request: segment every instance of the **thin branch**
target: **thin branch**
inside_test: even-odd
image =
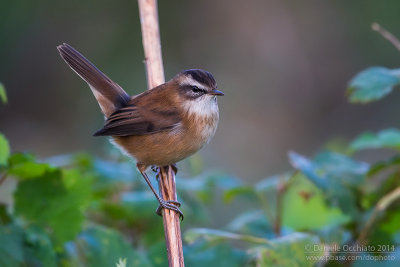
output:
[[[400,199],[400,187],[397,187],[397,188],[384,196],[380,199],[374,208],[368,220],[361,231],[360,232],[359,238],[357,239],[356,243],[360,244],[364,244],[371,229],[375,222],[384,211],[395,201],[399,199]]]
[[[383,38],[387,39],[388,41],[392,43],[393,47],[394,45],[396,49],[400,51],[400,41],[392,34],[382,27],[377,23],[373,23],[371,26],[372,29],[377,32],[381,34]]]
[[[145,56],[145,60],[148,88],[151,89],[165,82],[162,58],[160,36],[158,20],[157,4],[157,0],[138,0],[142,33],[143,44]],[[180,221],[179,214],[170,210],[163,209],[163,220],[169,266],[178,267],[183,267],[184,263],[180,225]],[[175,174],[171,166],[161,167],[159,173],[159,188],[164,200],[177,200],[175,180]]]

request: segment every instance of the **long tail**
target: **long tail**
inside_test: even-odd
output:
[[[81,54],[68,44],[65,43],[56,47],[63,59],[70,67],[74,71],[84,80],[87,82],[98,102],[102,111],[107,118],[115,111],[126,104],[130,98],[128,94],[117,84],[110,79]]]

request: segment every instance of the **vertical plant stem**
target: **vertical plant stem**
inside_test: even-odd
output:
[[[139,6],[140,18],[142,33],[142,39],[144,50],[145,58],[144,62],[145,62],[148,89],[151,89],[165,82],[161,48],[159,25],[158,21],[157,0],[138,0]]]
[[[151,89],[165,82],[162,58],[160,36],[157,7],[157,0],[138,0],[142,33],[142,37],[145,56],[145,61],[148,89]],[[183,267],[184,263],[180,225],[180,221],[179,214],[170,210],[162,209],[165,236],[169,265],[175,267]],[[161,167],[160,169],[158,182],[160,191],[164,200],[177,200],[175,180],[175,174],[171,166]]]
[[[164,228],[169,266],[174,266],[184,267],[184,260],[182,246],[182,242],[180,226],[180,218],[179,214],[174,211],[167,209],[163,209],[163,216]],[[177,200],[176,188],[175,183],[175,175],[173,170],[171,166],[167,166],[160,169],[159,178],[159,186],[162,197],[166,200]]]

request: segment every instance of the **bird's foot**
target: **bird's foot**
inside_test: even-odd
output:
[[[160,172],[159,171],[159,167],[154,165],[152,165],[151,168],[152,171],[156,173]]]
[[[151,167],[152,171],[156,173],[156,179],[158,180],[161,168],[162,167],[160,167],[153,165]],[[173,170],[175,175],[177,174],[178,170],[177,166],[176,164],[172,164],[170,165],[169,165],[172,169]],[[167,165],[166,167],[168,167]]]
[[[167,209],[172,210],[179,214],[179,218],[183,221],[184,217],[183,213],[181,212],[179,208],[181,205],[181,203],[177,201],[169,200],[166,201],[166,200],[161,199],[160,204],[156,211],[157,214],[162,217],[162,209]]]

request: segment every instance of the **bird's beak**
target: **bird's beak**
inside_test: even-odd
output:
[[[224,94],[224,93],[218,90],[214,89],[209,92],[210,95],[214,95],[223,96]]]

